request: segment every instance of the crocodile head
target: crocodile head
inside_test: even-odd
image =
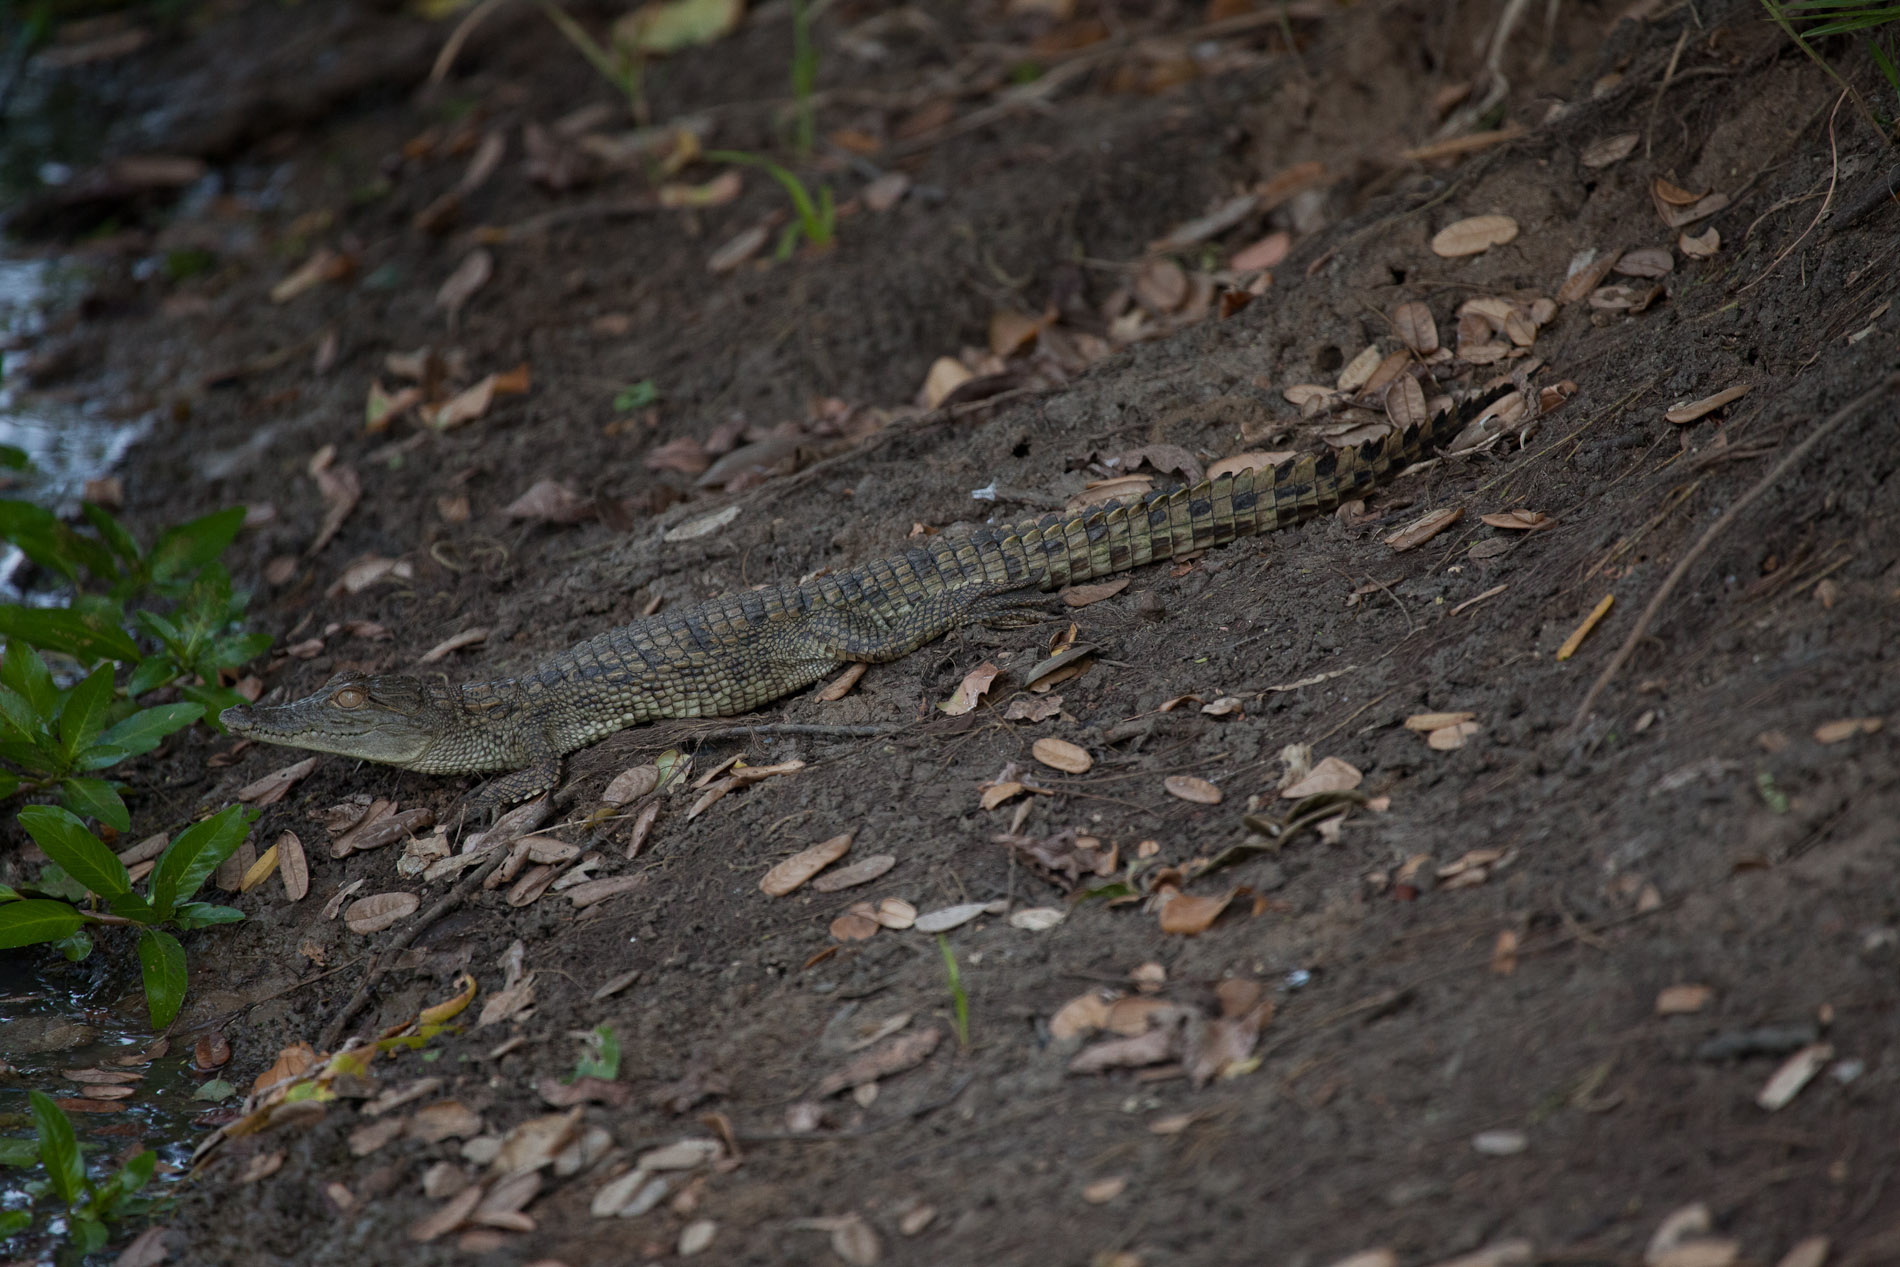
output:
[[[424,768],[437,743],[460,730],[458,712],[440,689],[415,677],[340,675],[306,698],[280,705],[232,707],[221,712],[220,719],[231,733],[282,745],[358,758],[405,768]]]

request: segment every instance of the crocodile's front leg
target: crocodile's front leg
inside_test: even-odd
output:
[[[523,767],[491,780],[476,790],[465,804],[464,812],[480,819],[504,807],[552,790],[558,786],[562,771],[562,754],[545,731],[536,729],[519,732],[515,737],[515,757],[524,763]]]

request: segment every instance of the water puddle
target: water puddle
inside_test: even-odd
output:
[[[11,371],[45,329],[48,311],[80,284],[80,278],[69,268],[45,261],[0,258],[0,346],[16,350],[0,353],[0,443],[24,450],[32,466],[27,472],[6,471],[5,496],[30,500],[65,514],[75,513],[88,482],[108,475],[151,426],[150,416],[129,420],[105,418],[102,407],[26,391]],[[25,559],[9,544],[0,551],[0,599],[24,601],[18,578]]]

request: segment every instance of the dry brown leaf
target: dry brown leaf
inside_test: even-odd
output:
[[[1430,413],[1419,381],[1410,375],[1405,375],[1396,380],[1386,391],[1384,401],[1387,414],[1393,424],[1401,429],[1420,424],[1429,420]]]
[[[647,470],[655,472],[673,472],[689,476],[697,476],[706,472],[712,464],[712,459],[699,439],[692,436],[682,436],[651,449],[643,456],[643,464]]]
[[[426,664],[438,662],[458,650],[485,643],[490,631],[485,627],[476,627],[456,633],[438,643],[418,659],[417,664]]]
[[[1294,384],[1283,389],[1282,394],[1285,399],[1301,409],[1303,416],[1310,415],[1335,399],[1338,394],[1335,389],[1316,384]]]
[[[1036,740],[1032,746],[1032,756],[1043,765],[1066,773],[1079,775],[1087,772],[1093,766],[1093,759],[1085,749],[1073,743],[1053,737],[1046,737]]]
[[[1714,990],[1710,986],[1698,984],[1680,984],[1667,987],[1659,992],[1655,1001],[1654,1010],[1658,1016],[1690,1014],[1702,1011],[1713,998]]]
[[[235,796],[239,801],[260,806],[272,805],[281,801],[295,785],[315,769],[316,760],[312,757],[282,768],[239,789]]]
[[[724,274],[735,270],[758,254],[770,239],[769,225],[757,224],[742,230],[727,241],[707,258],[706,267],[709,272],[716,274]]]
[[[1695,259],[1711,259],[1719,252],[1722,240],[1719,230],[1713,225],[1700,235],[1691,235],[1685,232],[1679,235],[1677,246],[1685,255]]]
[[[1573,303],[1584,299],[1596,290],[1607,277],[1617,258],[1615,252],[1600,252],[1593,248],[1578,253],[1571,261],[1565,281],[1556,293],[1555,300],[1560,304]]]
[[[1694,422],[1751,392],[1754,384],[1741,384],[1692,402],[1680,403],[1667,411],[1664,416],[1667,421],[1681,425]]]
[[[879,900],[870,911],[870,916],[882,927],[900,931],[910,928],[917,922],[918,913],[912,904],[894,897],[888,897]]]
[[[866,857],[852,864],[829,871],[815,878],[810,884],[814,892],[831,893],[867,883],[884,875],[895,866],[896,858],[890,854],[880,854]]]
[[[1775,1267],[1823,1267],[1831,1251],[1831,1241],[1826,1235],[1813,1235],[1800,1240],[1780,1258]]]
[[[1174,312],[1187,302],[1190,292],[1190,282],[1184,270],[1170,258],[1152,258],[1143,262],[1136,272],[1132,285],[1136,298],[1153,313],[1160,315]]]
[[[1554,526],[1558,521],[1540,512],[1524,510],[1515,510],[1506,512],[1480,515],[1481,522],[1496,528],[1514,531],[1536,531]]]
[[[722,206],[734,200],[743,189],[743,177],[737,169],[729,168],[707,182],[695,184],[676,182],[663,183],[657,190],[657,201],[662,208],[694,210]]]
[[[1027,350],[1034,344],[1044,324],[1041,319],[1014,309],[998,309],[990,318],[988,329],[988,344],[992,353],[1005,359]]]
[[[1156,1011],[1152,1027],[1142,1034],[1105,1040],[1094,1044],[1080,1052],[1069,1061],[1068,1068],[1071,1073],[1095,1073],[1114,1068],[1147,1066],[1177,1057],[1181,1054],[1183,1028],[1192,1015],[1190,1009],[1168,1005]]]
[[[1463,513],[1463,507],[1450,507],[1431,511],[1400,530],[1384,538],[1384,543],[1397,552],[1404,552],[1426,543],[1434,537],[1457,522]]]
[[[439,406],[422,408],[421,413],[423,421],[434,430],[446,431],[483,417],[488,411],[494,398],[495,376],[489,374],[470,387],[455,395]]]
[[[1713,192],[1687,205],[1671,205],[1658,195],[1654,200],[1656,210],[1666,226],[1675,229],[1680,229],[1715,214],[1728,206],[1731,200],[1727,193]]]
[[[1275,231],[1239,250],[1228,260],[1228,269],[1242,273],[1274,268],[1284,261],[1290,251],[1291,235],[1284,231]]]
[[[932,934],[948,931],[969,922],[990,911],[990,903],[963,903],[934,910],[915,918],[915,926],[919,931]]]
[[[1052,1037],[1059,1040],[1086,1036],[1104,1028],[1107,1022],[1111,1000],[1104,999],[1100,991],[1091,990],[1066,1002],[1050,1019],[1049,1028]]]
[[[1829,745],[1842,742],[1859,734],[1875,734],[1883,728],[1883,718],[1870,716],[1840,719],[1821,724],[1813,733],[1813,737],[1818,743]]]
[[[274,304],[286,303],[322,283],[346,278],[355,268],[354,258],[326,248],[319,248],[303,264],[272,287],[268,295]]]
[[[855,832],[847,832],[813,845],[784,860],[770,869],[761,880],[760,889],[770,897],[782,897],[794,891],[826,867],[839,860],[849,851]]]
[[[347,907],[344,913],[346,925],[354,932],[361,934],[372,934],[393,926],[419,909],[420,901],[416,894],[404,892],[391,892],[358,899]]]
[[[453,320],[460,310],[492,277],[494,268],[493,256],[484,248],[478,247],[467,255],[436,292],[436,304]]]
[[[293,832],[286,831],[281,834],[273,848],[278,852],[280,871],[287,898],[293,902],[302,900],[309,892],[309,880],[307,856],[299,837]]]
[[[524,493],[504,509],[503,514],[512,519],[536,520],[554,524],[574,524],[596,515],[595,502],[579,495],[557,480],[543,479],[536,482]]]
[[[472,1215],[486,1193],[482,1184],[473,1184],[453,1197],[445,1204],[410,1227],[409,1235],[412,1240],[425,1243],[438,1239],[462,1226]]]
[[[961,716],[973,711],[1001,671],[992,663],[986,662],[969,672],[965,676],[952,696],[938,705],[940,710],[949,716]]]
[[[1628,251],[1618,258],[1612,270],[1619,275],[1651,279],[1662,277],[1673,271],[1675,259],[1667,247],[1647,247]]]
[[[266,880],[277,871],[279,860],[279,851],[277,845],[272,845],[248,867],[244,871],[239,883],[238,889],[240,893],[247,893]]]
[[[1518,223],[1509,216],[1492,214],[1467,218],[1448,225],[1432,238],[1431,247],[1434,253],[1444,258],[1456,258],[1479,254],[1494,246],[1505,244],[1515,239],[1518,233]]]
[[[854,909],[839,916],[830,924],[829,932],[833,939],[842,942],[861,941],[873,936],[881,927],[872,916]]]
[[[1428,355],[1439,348],[1439,340],[1435,321],[1429,307],[1422,302],[1408,301],[1397,306],[1392,313],[1393,327],[1399,338],[1413,351],[1421,355]]]
[[[1404,721],[1404,728],[1420,732],[1430,732],[1449,726],[1455,726],[1474,719],[1475,714],[1471,712],[1433,712],[1408,716]]]
[[[874,1082],[911,1069],[928,1058],[942,1040],[942,1030],[933,1027],[894,1037],[866,1051],[818,1083],[813,1093],[816,1099],[824,1099],[841,1091]]]
[[[1602,138],[1587,145],[1579,154],[1579,161],[1587,168],[1596,169],[1609,166],[1629,156],[1641,139],[1640,133],[1630,132]]]
[[[1341,370],[1336,380],[1337,389],[1341,392],[1349,393],[1357,391],[1367,383],[1386,357],[1376,345],[1370,345],[1348,361]]]
[[[1362,772],[1338,757],[1327,757],[1315,764],[1307,774],[1280,792],[1281,798],[1296,799],[1323,793],[1347,791],[1357,788],[1363,779]]]
[[[1362,390],[1363,395],[1376,396],[1402,375],[1412,361],[1412,353],[1405,348],[1388,354],[1368,379]]]
[[[1004,780],[983,785],[980,798],[980,805],[985,811],[994,809],[1028,790],[1020,781]]]
[[[900,171],[888,171],[865,186],[859,195],[866,207],[873,212],[881,214],[889,211],[901,201],[910,189],[912,182],[909,175]]]
[[[1128,1186],[1128,1179],[1124,1176],[1117,1176],[1095,1181],[1084,1186],[1081,1192],[1082,1199],[1089,1204],[1096,1205],[1105,1204],[1114,1200],[1125,1192]]]
[[[944,356],[934,361],[927,374],[922,393],[926,406],[931,409],[939,408],[956,389],[975,377],[972,371],[955,358]]]
[[[1148,250],[1154,254],[1164,254],[1187,249],[1227,231],[1254,213],[1258,206],[1258,194],[1246,193],[1227,198],[1208,213],[1178,226],[1161,238],[1149,243]],[[1012,12],[1032,8],[1045,10],[1057,4],[1073,9],[1072,0],[1016,0],[1011,6]]]
[[[1235,894],[1235,889],[1218,896],[1194,896],[1170,888],[1164,889],[1158,915],[1162,933],[1191,936],[1204,932],[1228,906]]]
[[[1438,751],[1448,751],[1462,748],[1468,738],[1480,732],[1483,728],[1474,721],[1467,721],[1433,730],[1426,735],[1428,747]]]
[[[1834,1055],[1833,1045],[1825,1043],[1815,1043],[1802,1048],[1781,1065],[1771,1077],[1756,1097],[1757,1106],[1771,1112],[1781,1109],[1793,1100]]]
[[[1200,777],[1185,775],[1171,775],[1164,778],[1164,789],[1171,795],[1183,800],[1202,805],[1215,805],[1222,801],[1222,793],[1216,785]]]
[[[1064,604],[1071,608],[1081,608],[1114,596],[1128,587],[1132,578],[1124,576],[1110,581],[1070,586],[1060,592]]]

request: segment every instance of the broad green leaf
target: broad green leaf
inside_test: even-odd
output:
[[[49,899],[24,899],[0,905],[0,949],[10,949],[60,940],[79,930],[84,922],[80,913],[68,903]]]
[[[59,690],[41,656],[24,640],[9,642],[4,658],[0,658],[0,684],[18,692],[40,716],[52,717],[58,706]]]
[[[55,862],[48,861],[41,866],[32,886],[40,896],[57,898],[76,904],[86,901],[91,895],[90,891]]]
[[[66,809],[35,804],[19,811],[18,820],[47,856],[91,892],[108,898],[130,891],[130,880],[125,866],[109,848],[89,831],[80,820]]]
[[[155,1151],[148,1149],[129,1159],[109,1181],[102,1186],[98,1195],[101,1208],[108,1210],[116,1207],[145,1187],[154,1174],[158,1155]]]
[[[11,1138],[0,1138],[0,1166],[15,1167],[29,1167],[37,1164],[39,1155],[37,1139]]]
[[[147,928],[140,931],[138,950],[151,1024],[155,1031],[165,1029],[175,1018],[184,1001],[188,980],[185,952],[175,936],[161,930]]]
[[[106,658],[135,664],[141,657],[137,645],[119,626],[95,616],[66,609],[31,608],[13,604],[0,605],[0,636],[22,640],[41,649],[71,655],[87,666]]]
[[[88,1255],[102,1248],[108,1243],[110,1236],[109,1230],[103,1222],[86,1216],[73,1215],[69,1229],[69,1240],[73,1248],[82,1255]]]
[[[271,635],[260,633],[248,633],[221,637],[216,640],[208,657],[211,668],[236,668],[269,650],[273,641]]]
[[[56,1192],[69,1206],[78,1202],[85,1192],[84,1166],[75,1132],[65,1113],[49,1095],[30,1088],[28,1093],[41,1159]]]
[[[111,666],[102,666],[73,687],[61,708],[58,720],[60,748],[69,761],[104,728],[107,712],[114,698],[114,674]]]
[[[113,896],[107,903],[109,911],[116,916],[133,920],[141,924],[153,924],[159,921],[153,908],[146,898],[133,891]]]
[[[102,507],[90,502],[82,504],[81,513],[100,535],[105,544],[123,561],[136,567],[140,562],[142,554],[134,538],[117,519]]]
[[[0,903],[22,900],[22,894],[11,886],[0,883]]]
[[[20,776],[10,772],[0,771],[0,801],[13,795],[19,788],[23,781]]]
[[[122,750],[129,755],[136,755],[151,751],[167,736],[188,726],[203,714],[203,705],[191,702],[179,702],[143,709],[103,732],[94,747],[106,747]]]
[[[21,695],[8,687],[0,686],[0,723],[30,743],[36,743],[44,739],[47,722],[51,720],[50,715],[40,713]]]
[[[61,780],[59,787],[61,805],[83,818],[90,817],[121,832],[130,831],[129,813],[113,783],[102,779],[70,777]]]
[[[0,466],[8,469],[23,470],[30,466],[30,458],[26,451],[20,447],[9,444],[0,444]]]
[[[173,681],[181,672],[180,665],[168,649],[145,658],[128,678],[125,689],[127,699],[134,699]]]
[[[15,499],[0,500],[0,538],[16,545],[35,563],[72,581],[78,581],[78,560],[67,556],[61,548],[60,530],[65,527],[52,512],[31,503]]]
[[[161,583],[176,580],[214,561],[235,538],[244,521],[246,508],[238,505],[169,529],[159,535],[146,559],[152,577]]]
[[[161,918],[170,918],[177,905],[192,898],[208,876],[238,848],[257,812],[233,805],[179,833],[162,854],[152,874],[151,899]]]
[[[181,660],[189,655],[189,638],[176,624],[157,613],[141,609],[135,615],[135,620],[148,632],[160,640],[173,655]]]
[[[29,1210],[0,1210],[0,1238],[10,1237],[25,1231],[32,1226],[33,1216]]]
[[[187,902],[179,905],[173,913],[173,921],[182,929],[188,931],[193,929],[240,922],[246,918],[245,912],[237,908],[204,902]]]
[[[15,738],[0,738],[0,759],[22,767],[35,774],[59,774],[59,764],[49,738],[43,745]]]

